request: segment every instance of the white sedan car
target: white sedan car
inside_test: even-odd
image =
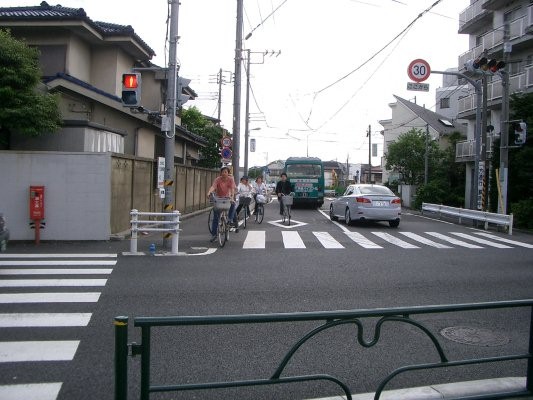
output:
[[[388,221],[390,227],[398,227],[401,219],[401,199],[394,194],[390,189],[385,186],[372,184],[352,184],[347,187],[343,195],[332,201],[330,205],[330,216],[331,220],[344,219],[348,226],[357,221]]]

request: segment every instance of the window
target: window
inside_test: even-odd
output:
[[[440,101],[440,107],[441,109],[450,108],[450,98],[441,98]]]

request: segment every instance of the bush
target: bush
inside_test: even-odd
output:
[[[511,203],[510,207],[513,214],[513,225],[518,228],[533,229],[533,199],[527,199],[515,203]]]

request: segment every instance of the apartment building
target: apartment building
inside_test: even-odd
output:
[[[459,56],[458,62],[459,72],[466,74],[465,64],[470,60],[477,60],[483,53],[488,58],[501,60],[503,56],[504,42],[504,29],[507,25],[510,36],[508,44],[510,48],[509,61],[504,69],[509,77],[509,93],[526,92],[533,91],[533,0],[472,0],[469,6],[460,13],[458,34],[469,34],[469,50]],[[472,203],[472,191],[476,190],[473,184],[474,176],[476,141],[475,132],[477,101],[474,89],[471,87],[470,93],[460,98],[458,106],[458,117],[466,120],[468,127],[468,136],[467,140],[458,144],[456,150],[456,161],[466,163],[465,206],[469,207]],[[487,159],[491,158],[494,151],[500,151],[492,146],[492,141],[500,135],[502,119],[502,74],[486,75],[487,83],[486,95],[487,99],[487,126],[495,128],[493,130],[487,129],[487,142],[485,147],[487,152]],[[471,79],[480,79],[474,75]]]

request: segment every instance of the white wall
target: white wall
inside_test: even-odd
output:
[[[11,240],[34,240],[35,236],[34,230],[29,228],[29,187],[33,185],[45,185],[45,216],[46,228],[41,230],[40,240],[108,240],[110,236],[111,189],[110,176],[110,153],[80,153],[0,151],[0,210],[7,219]]]

